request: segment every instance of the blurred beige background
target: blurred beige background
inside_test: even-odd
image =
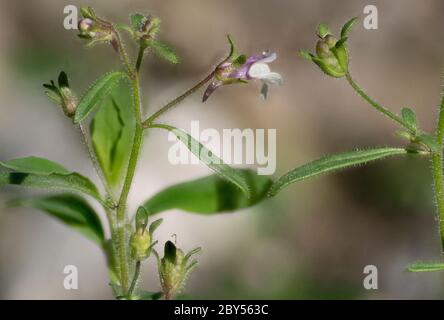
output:
[[[100,15],[125,23],[130,13],[139,11],[156,15],[162,19],[161,37],[179,53],[182,63],[174,67],[153,57],[143,67],[143,95],[148,105],[148,114],[201,79],[227,51],[226,34],[232,34],[242,52],[253,54],[269,49],[277,52],[278,58],[271,68],[284,76],[284,86],[272,88],[266,103],[258,98],[260,83],[220,88],[204,105],[200,103],[202,91],[188,99],[163,120],[188,130],[191,120],[200,120],[202,128],[277,128],[277,176],[291,168],[328,153],[368,147],[405,144],[393,134],[397,127],[374,111],[355,95],[344,80],[334,80],[297,55],[298,48],[312,49],[316,41],[315,28],[319,22],[327,22],[336,33],[351,16],[361,15],[365,4],[375,4],[379,10],[379,30],[366,31],[359,23],[350,35],[351,71],[357,81],[377,100],[397,111],[406,106],[415,108],[423,130],[433,130],[440,94],[444,49],[442,38],[444,1],[434,0],[425,2],[412,0],[368,1],[231,0],[217,1],[196,0],[130,1],[12,1],[0,0],[0,160],[36,154],[63,163],[69,168],[95,177],[77,132],[59,110],[47,100],[40,85],[64,70],[70,75],[72,86],[80,92],[103,72],[118,67],[118,58],[107,45],[86,50],[74,31],[63,30],[63,7],[68,4],[91,4]],[[374,299],[443,298],[444,279],[441,273],[409,274],[404,271],[406,264],[418,260],[437,260],[440,253],[428,161],[398,158],[293,185],[272,201],[239,213],[207,217],[168,211],[159,233],[162,242],[177,234],[179,246],[187,250],[200,245],[204,248],[199,267],[189,278],[186,294],[194,298],[304,298],[345,298]],[[4,209],[5,200],[27,191],[7,187],[0,194],[0,299],[74,299],[111,298],[104,258],[92,242],[41,213],[30,209]],[[210,173],[205,166],[171,166],[167,160],[168,142],[163,132],[152,132],[145,145],[130,200],[131,209],[162,187]],[[63,287],[63,267],[69,263],[79,268],[79,290],[66,292]],[[362,286],[364,265],[375,264],[379,271],[379,290],[367,291]],[[145,287],[159,288],[155,267],[152,260],[142,271]]]

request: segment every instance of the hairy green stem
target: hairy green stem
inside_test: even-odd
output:
[[[114,207],[116,206],[116,202],[115,201],[114,196],[104,176],[104,174],[99,164],[99,162],[92,147],[89,142],[87,136],[86,131],[82,123],[79,123],[79,129],[81,133],[82,139],[87,149],[89,157],[92,163],[97,175],[105,189],[107,198],[111,201],[111,205]]]
[[[141,261],[137,261],[135,267],[134,275],[132,280],[131,285],[128,292],[128,297],[131,297],[135,289],[137,282],[138,279],[140,275],[141,263]]]
[[[443,166],[443,149],[444,127],[444,96],[440,105],[438,122],[437,126],[436,133],[437,142],[439,146],[438,150],[433,153],[432,158],[432,170],[434,181],[434,186],[437,209],[440,235],[441,239],[441,245],[442,253],[444,253],[444,189]]]
[[[130,61],[127,53],[124,47],[123,42],[121,38],[120,34],[115,26],[113,24],[113,29],[115,37],[116,37],[116,41],[118,48],[120,54],[123,62],[127,70],[127,72],[130,77],[130,78],[134,76],[134,71],[132,70]]]
[[[140,91],[139,78],[136,73],[133,78],[133,92],[135,123],[136,121],[133,143],[128,165],[127,171],[119,201],[117,209],[117,220],[118,228],[117,233],[118,249],[121,283],[124,295],[128,293],[129,277],[128,254],[126,230],[126,212],[127,200],[134,176],[142,143],[143,131],[141,119],[140,96]]]
[[[399,116],[395,114],[386,108],[382,106],[375,101],[364,92],[356,83],[351,76],[350,73],[346,73],[346,78],[348,82],[358,95],[359,95],[365,100],[375,109],[388,117],[402,126],[406,128],[409,132],[413,133],[415,132],[415,128],[413,128],[408,124]]]
[[[145,49],[145,47],[141,46],[140,46],[136,63],[135,67],[136,73],[139,73],[141,65],[142,62]]]
[[[213,71],[207,76],[199,82],[194,86],[182,94],[165,105],[160,109],[143,122],[143,127],[146,128],[150,127],[151,124],[158,118],[162,115],[167,112],[181,102],[186,98],[198,90],[213,78],[215,71]]]

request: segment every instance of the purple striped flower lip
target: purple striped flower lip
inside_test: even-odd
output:
[[[248,57],[244,64],[239,67],[233,69],[233,65],[227,61],[219,67],[220,72],[210,84],[206,90],[203,97],[203,101],[206,101],[211,94],[219,87],[223,85],[242,81],[255,80],[261,80],[263,84],[261,90],[261,97],[266,100],[269,85],[281,85],[283,82],[282,76],[278,73],[272,72],[268,64],[274,61],[277,57],[276,53],[263,52],[262,54]],[[228,76],[227,71],[229,71]]]

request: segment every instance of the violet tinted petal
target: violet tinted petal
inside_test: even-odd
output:
[[[222,85],[223,84],[219,81],[214,81],[212,82],[211,82],[205,91],[202,100],[202,102],[205,102],[209,97],[218,87]]]

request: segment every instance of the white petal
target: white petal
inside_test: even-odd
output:
[[[248,72],[248,75],[252,78],[254,78],[261,79],[265,77],[270,73],[270,69],[268,65],[264,63],[254,63],[250,68]]]
[[[273,72],[269,72],[266,76],[262,78],[263,81],[268,84],[275,85],[282,85],[283,81],[282,77],[279,73]]]

